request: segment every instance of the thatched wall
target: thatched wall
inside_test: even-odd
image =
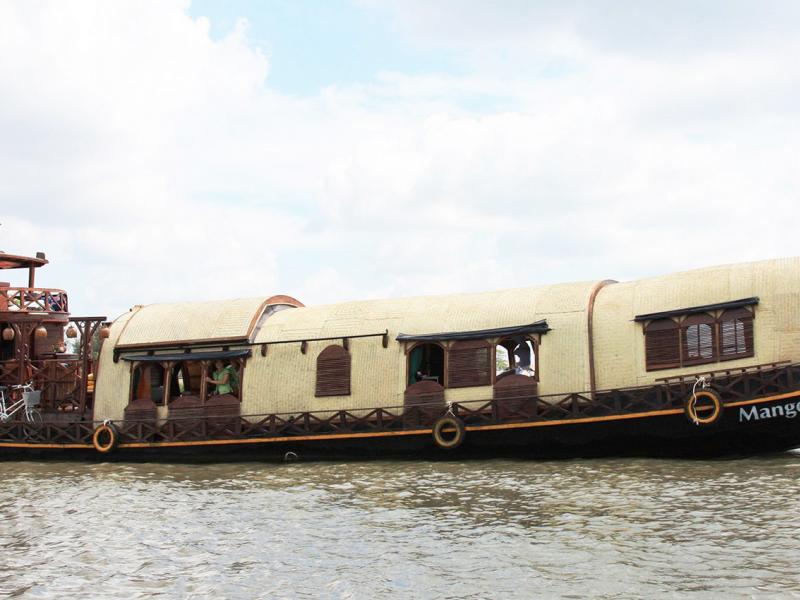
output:
[[[595,351],[598,389],[650,384],[657,379],[682,374],[768,363],[781,360],[800,360],[800,257],[707,268],[608,286],[599,293],[595,306]],[[691,367],[647,372],[645,366],[643,324],[632,321],[636,315],[710,304],[757,296],[761,300],[755,308],[754,331],[755,356]]]
[[[95,417],[119,419],[128,400],[130,365],[127,361],[111,362],[115,344],[142,344],[204,338],[211,340],[246,335],[256,344],[272,342],[265,357],[256,345],[244,371],[242,414],[358,409],[401,405],[407,380],[405,347],[394,339],[398,335],[466,331],[522,325],[545,319],[552,330],[543,336],[539,350],[539,394],[557,394],[590,389],[587,309],[594,282],[586,282],[483,293],[353,302],[318,307],[294,308],[269,314],[254,328],[254,314],[263,309],[263,299],[146,307],[117,319],[103,349],[95,403]],[[697,270],[632,282],[607,285],[597,295],[594,311],[594,345],[597,389],[643,385],[675,374],[800,359],[800,259],[786,259]],[[728,301],[755,296],[761,299],[755,310],[755,356],[689,368],[647,372],[645,368],[643,325],[633,320],[636,315]],[[280,341],[380,333],[388,329],[389,347],[383,348],[380,336],[349,340],[352,367],[350,396],[315,397],[316,359],[324,347],[341,341],[310,341],[304,355],[299,343],[273,344]],[[446,389],[446,400],[459,401],[492,397],[492,386]]]

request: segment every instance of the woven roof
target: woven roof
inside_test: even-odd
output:
[[[219,301],[193,302],[148,305],[134,310],[134,314],[125,325],[118,342],[118,346],[132,346],[213,340],[247,340],[253,332],[261,314],[269,303],[270,296]]]
[[[556,314],[584,312],[593,282],[574,283],[477,293],[349,302],[280,312],[270,317],[255,338],[259,342],[380,333],[387,329],[392,337],[401,332],[408,335],[448,332],[471,331],[503,327],[518,327]]]

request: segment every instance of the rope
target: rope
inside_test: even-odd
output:
[[[692,395],[688,402],[689,410],[692,420],[697,427],[700,423],[697,417],[696,406],[697,397],[696,392],[699,384],[701,389],[707,389],[709,386],[706,376],[698,376],[693,384]]]

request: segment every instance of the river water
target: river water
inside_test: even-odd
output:
[[[164,464],[67,462],[0,462],[0,596],[55,598],[213,597],[218,598],[457,598],[610,597],[645,598],[800,597],[800,452],[733,461],[615,460],[422,462]]]

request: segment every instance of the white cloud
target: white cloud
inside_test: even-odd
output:
[[[69,288],[74,311],[115,313],[142,302],[279,293],[293,294],[309,304],[357,297],[482,289],[577,279],[623,278],[709,264],[800,253],[797,237],[800,71],[794,60],[800,48],[782,17],[768,12],[752,23],[742,3],[705,42],[700,36],[714,21],[683,8],[656,8],[626,17],[576,2],[561,8],[524,2],[490,13],[482,2],[456,9],[446,3],[400,3],[389,8],[419,43],[433,44],[432,35],[449,25],[434,43],[464,57],[464,74],[384,72],[373,81],[330,87],[309,98],[283,95],[269,86],[269,60],[249,42],[245,20],[220,41],[210,38],[208,21],[186,16],[187,2],[0,3],[0,56],[14,58],[0,62],[0,245],[8,252],[46,250],[53,261],[39,280]],[[630,30],[652,31],[658,23],[658,51],[624,35]],[[694,42],[671,52],[668,43],[683,36]]]

